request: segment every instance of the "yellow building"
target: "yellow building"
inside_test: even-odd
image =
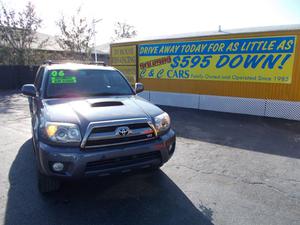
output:
[[[265,116],[300,120],[300,82],[299,45],[300,25],[256,28],[206,33],[197,33],[155,38],[144,40],[133,40],[111,44],[111,65],[117,68],[127,76],[131,83],[142,82],[145,86],[145,90],[141,96],[156,104],[217,111]]]

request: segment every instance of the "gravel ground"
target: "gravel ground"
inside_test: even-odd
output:
[[[64,184],[61,190],[46,197],[40,195],[37,190],[34,159],[32,153],[30,122],[27,99],[14,92],[0,92],[0,224],[12,225],[25,224],[35,225],[98,224],[135,224],[179,224],[223,224],[296,225],[300,224],[300,122],[231,114],[166,107],[163,107],[171,116],[177,135],[177,149],[172,159],[159,171],[154,173],[142,172]]]

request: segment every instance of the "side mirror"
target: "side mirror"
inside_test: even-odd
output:
[[[141,83],[135,83],[135,90],[136,94],[141,92],[144,91],[144,85]]]
[[[27,84],[23,85],[21,90],[23,95],[31,97],[35,97],[36,95],[36,89],[34,85],[32,84]]]

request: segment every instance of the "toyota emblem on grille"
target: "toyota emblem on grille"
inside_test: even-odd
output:
[[[127,136],[130,132],[130,131],[129,127],[125,126],[121,127],[118,127],[116,130],[116,135],[125,136]]]

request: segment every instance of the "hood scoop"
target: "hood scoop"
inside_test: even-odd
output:
[[[97,102],[91,103],[91,107],[106,107],[115,106],[119,106],[123,105],[123,103],[119,101],[106,101],[102,102]]]

